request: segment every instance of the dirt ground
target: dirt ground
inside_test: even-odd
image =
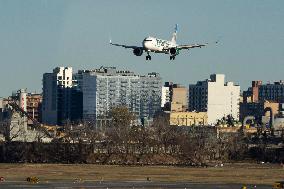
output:
[[[82,164],[0,164],[0,177],[3,176],[8,181],[22,181],[31,176],[37,176],[42,181],[56,181],[81,179],[85,181],[143,181],[147,180],[147,177],[153,181],[180,182],[214,183],[262,184],[272,185],[275,181],[284,180],[284,169],[281,165],[269,164],[244,164],[236,163],[234,164],[224,164],[221,168],[221,166],[205,168],[181,167],[157,166],[124,166],[104,165]]]

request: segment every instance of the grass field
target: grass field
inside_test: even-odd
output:
[[[226,164],[222,167],[197,168],[187,167],[150,166],[139,167],[102,165],[82,164],[13,164],[0,164],[0,177],[4,176],[7,181],[23,181],[29,176],[37,176],[42,181],[47,181],[54,182],[62,180],[70,180],[81,179],[87,181],[137,181],[141,180],[145,181],[148,176],[153,181],[159,181],[176,182],[180,181],[208,183],[228,183],[251,184],[271,184],[278,180],[284,180],[284,168],[279,165],[267,164],[259,165],[261,164]]]

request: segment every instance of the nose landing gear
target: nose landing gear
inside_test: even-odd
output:
[[[151,57],[148,51],[147,53],[146,60],[151,60]]]

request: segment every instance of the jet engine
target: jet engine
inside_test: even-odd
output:
[[[137,48],[133,49],[133,54],[137,56],[141,56],[143,53],[143,49],[141,48]]]
[[[175,48],[170,48],[169,51],[169,53],[173,56],[177,55],[178,54],[178,50]]]

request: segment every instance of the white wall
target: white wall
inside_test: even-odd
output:
[[[4,99],[0,98],[0,109],[3,109],[3,100]]]
[[[217,123],[217,120],[220,119],[225,116],[230,115],[232,115],[237,121],[239,118],[239,104],[240,90],[240,86],[234,86],[232,82],[228,82],[226,85],[224,82],[224,77],[220,74],[221,76],[217,75],[217,79],[216,82],[208,82],[208,124],[213,124]]]
[[[169,94],[170,96],[169,92],[170,94],[169,87],[167,87],[163,86],[162,89],[161,105],[161,107],[164,107],[166,103],[170,101],[170,97]]]
[[[27,93],[25,89],[20,89],[19,92],[19,106],[20,106],[22,110],[27,111]]]

